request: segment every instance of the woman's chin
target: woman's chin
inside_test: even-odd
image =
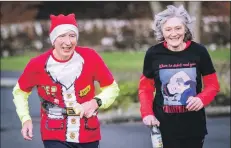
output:
[[[170,46],[174,48],[175,48],[179,47],[181,43],[179,42],[175,43],[169,43]]]

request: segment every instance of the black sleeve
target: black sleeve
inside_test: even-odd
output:
[[[154,77],[153,73],[152,58],[152,51],[151,53],[152,49],[153,48],[149,48],[146,53],[144,58],[143,71],[143,75],[148,78],[153,78]]]
[[[201,50],[200,59],[200,69],[202,76],[208,75],[216,72],[214,67],[210,56],[206,48],[204,46]]]

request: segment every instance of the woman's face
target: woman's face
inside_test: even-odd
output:
[[[74,51],[76,46],[77,46],[77,36],[75,32],[71,31],[68,32],[57,37],[54,43],[54,46],[57,53],[59,57],[63,59],[67,59],[71,56]]]
[[[170,18],[163,24],[162,29],[163,35],[165,39],[166,43],[167,41],[168,46],[177,47],[184,42],[183,41],[183,40],[185,36],[185,26],[182,22],[181,19],[180,19],[176,17],[172,17],[174,18]]]

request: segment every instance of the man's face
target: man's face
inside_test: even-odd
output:
[[[59,56],[64,58],[65,60],[65,57],[70,57],[74,51],[76,46],[77,46],[77,36],[75,32],[74,31],[70,31],[57,37],[55,41],[54,42],[54,46]]]

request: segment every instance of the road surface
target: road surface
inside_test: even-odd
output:
[[[34,136],[33,141],[24,141],[20,133],[21,126],[18,118],[15,112],[15,108],[12,100],[13,98],[11,93],[13,89],[7,88],[1,88],[1,148],[43,148],[42,142],[40,138],[39,123],[39,101],[38,97],[34,91],[29,100],[31,115],[33,116],[34,128]],[[151,145],[148,128],[144,126],[141,122],[129,122],[131,123],[107,124],[102,124],[101,128],[102,130],[102,140],[100,143],[100,148],[151,148]],[[219,118],[208,118],[207,122],[209,135],[205,138],[205,144],[204,148],[230,148],[230,117],[221,117]]]

